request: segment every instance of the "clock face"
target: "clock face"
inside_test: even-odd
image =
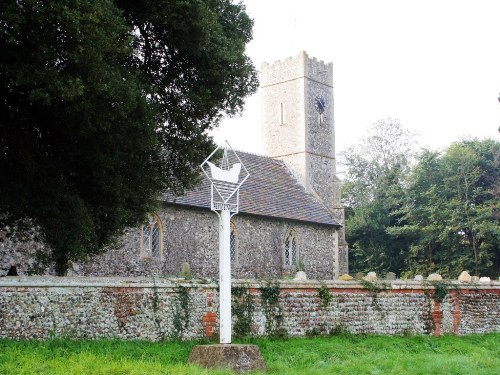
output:
[[[326,103],[325,99],[321,96],[317,96],[314,101],[314,107],[319,114],[323,114],[324,111],[326,107]]]

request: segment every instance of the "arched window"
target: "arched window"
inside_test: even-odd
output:
[[[297,264],[298,258],[298,245],[297,236],[295,230],[291,229],[288,233],[285,240],[285,244],[284,255],[285,265],[289,265],[292,266]]]
[[[144,257],[158,258],[162,258],[162,248],[163,242],[162,238],[163,236],[161,222],[160,217],[156,214],[149,214],[148,222],[143,225],[142,230],[141,252]]]
[[[235,225],[232,221],[230,224],[230,257],[231,263],[236,263],[238,258],[238,243],[237,230]]]

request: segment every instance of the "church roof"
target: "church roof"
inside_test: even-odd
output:
[[[277,160],[267,157],[241,152],[237,152],[240,158],[250,174],[250,176],[240,188],[240,201],[239,212],[249,214],[277,218],[281,218],[327,225],[340,226],[323,204],[309,193],[305,189],[292,174],[283,161]],[[167,203],[210,209],[210,183],[206,177],[197,187],[188,191],[182,196],[174,196],[167,193],[164,197]]]

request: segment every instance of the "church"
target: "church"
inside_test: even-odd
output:
[[[340,181],[336,176],[335,139],[333,115],[333,65],[308,56],[304,51],[297,56],[269,64],[263,63],[261,69],[262,123],[264,156],[235,151],[250,175],[240,189],[239,212],[231,218],[230,248],[232,277],[241,279],[281,278],[294,275],[299,269],[314,279],[335,279],[348,271],[348,250],[344,232],[344,210],[340,201]],[[205,178],[198,186],[181,196],[163,195],[160,210],[149,215],[149,221],[140,228],[128,228],[119,246],[83,263],[74,263],[70,269],[69,276],[135,276],[178,277],[183,264],[188,263],[193,278],[216,278],[218,274],[219,217],[210,209],[210,182]],[[19,242],[4,238],[0,243],[0,276],[14,273],[21,275],[30,273],[36,251],[42,244],[34,242]],[[41,273],[52,273],[49,269]]]

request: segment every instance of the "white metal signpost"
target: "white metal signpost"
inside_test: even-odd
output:
[[[219,306],[220,340],[220,344],[231,344],[231,279],[230,218],[234,215],[238,213],[239,203],[239,190],[241,186],[249,176],[249,173],[236,153],[226,140],[223,146],[217,147],[205,160],[200,166],[204,173],[211,182],[211,208],[219,217]],[[218,161],[219,166],[215,165]]]

